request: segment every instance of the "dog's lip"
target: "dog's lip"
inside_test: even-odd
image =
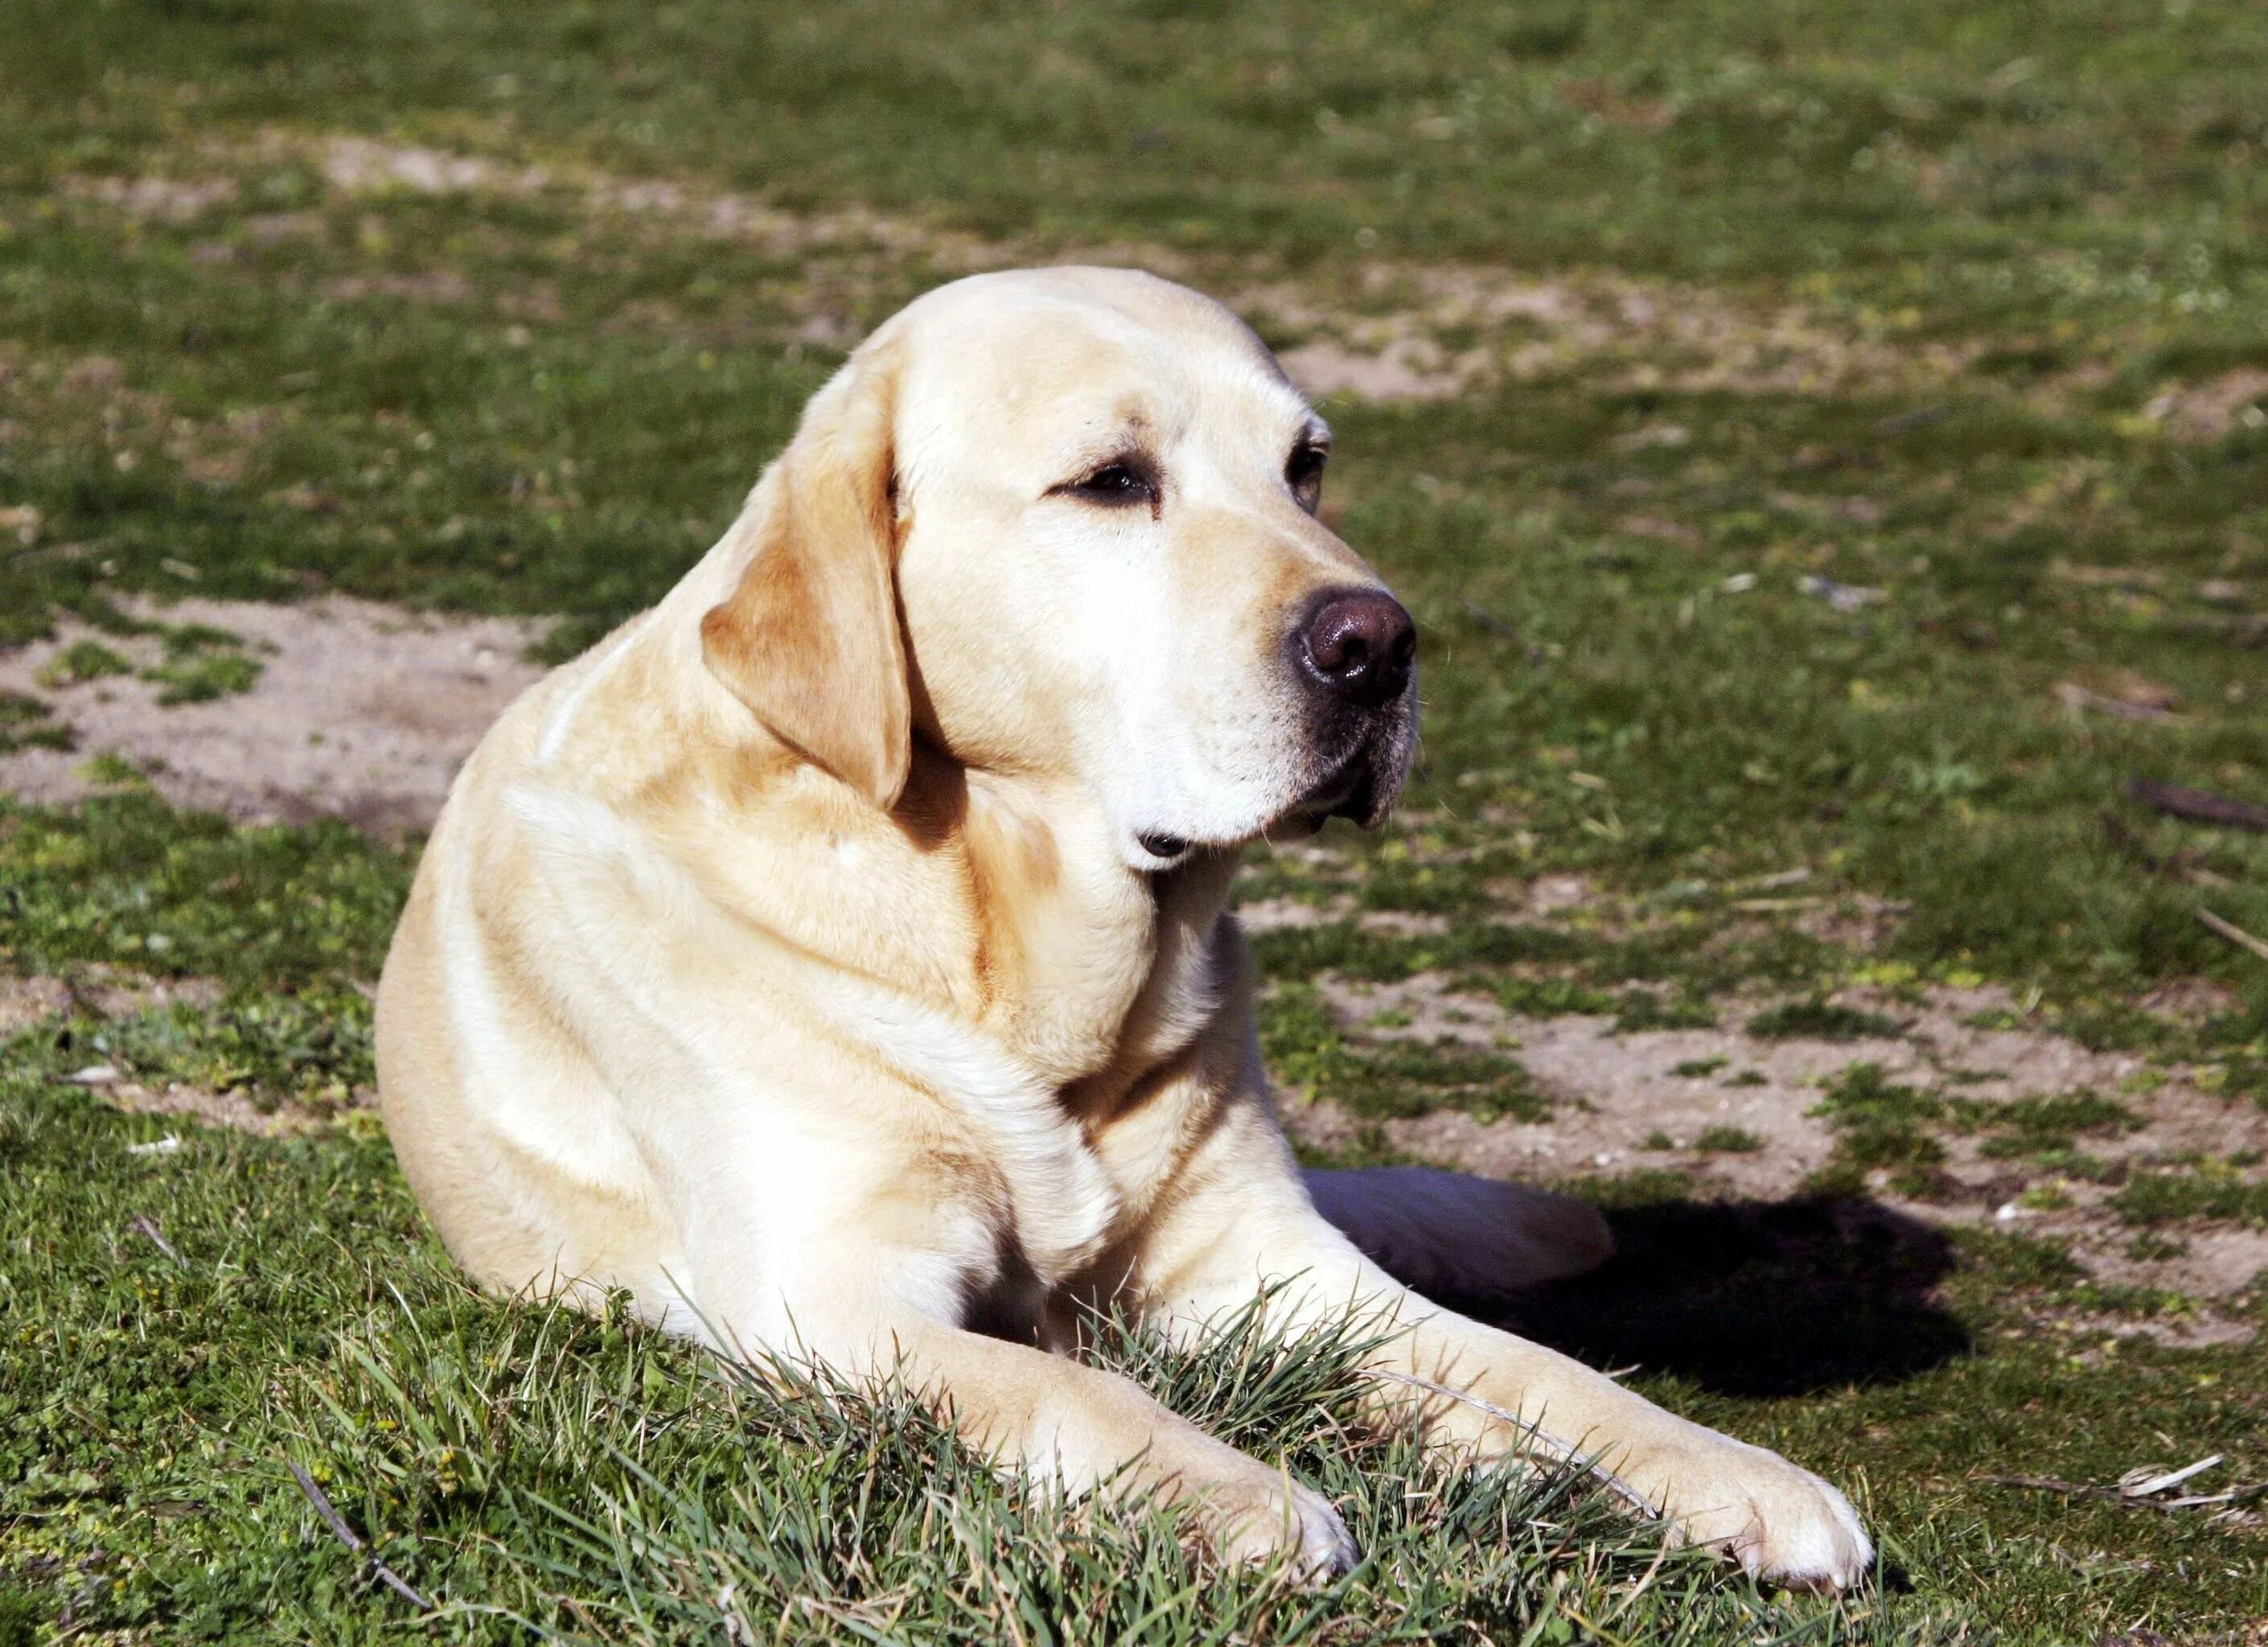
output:
[[[1252,835],[1231,840],[1188,835],[1167,828],[1138,828],[1131,831],[1131,842],[1145,861],[1139,865],[1147,872],[1172,867],[1197,853],[1240,845],[1267,835],[1270,828],[1291,823],[1318,829],[1332,817],[1344,817],[1362,825],[1368,822],[1377,787],[1376,752],[1370,739],[1365,738],[1325,766],[1323,775]]]
[[[1352,810],[1360,802],[1364,812],[1367,811],[1367,797],[1374,783],[1374,775],[1367,741],[1359,743],[1337,761],[1287,811],[1287,816],[1321,823],[1333,816],[1359,817],[1361,813]]]

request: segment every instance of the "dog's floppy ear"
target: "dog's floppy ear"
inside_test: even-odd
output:
[[[886,810],[895,805],[906,783],[910,756],[910,691],[895,594],[896,518],[893,441],[897,371],[890,353],[863,350],[812,399],[792,444],[755,492],[737,531],[754,539],[753,553],[734,591],[701,621],[705,665],[775,735]]]

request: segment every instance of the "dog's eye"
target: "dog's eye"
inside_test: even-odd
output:
[[[1304,506],[1312,509],[1319,498],[1323,473],[1328,459],[1328,449],[1316,444],[1303,444],[1293,449],[1286,463],[1285,478],[1290,489]]]
[[[1106,464],[1077,481],[1057,487],[1055,490],[1092,504],[1110,507],[1138,505],[1154,506],[1157,496],[1156,485],[1146,467],[1130,460],[1118,460]]]

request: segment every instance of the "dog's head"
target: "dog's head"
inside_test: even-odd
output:
[[[1410,616],[1360,559],[1315,518],[1329,433],[1249,329],[1210,298],[1129,270],[1067,268],[971,277],[924,296],[884,326],[814,399],[795,440],[751,504],[755,549],[733,594],[709,612],[701,629],[707,664],[780,738],[884,807],[902,790],[916,735],[975,767],[1079,783],[1100,801],[1130,865],[1154,871],[1203,846],[1229,845],[1339,814],[1372,826],[1384,818],[1404,777],[1416,732],[1415,636]]]

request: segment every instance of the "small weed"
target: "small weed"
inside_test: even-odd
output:
[[[1304,1090],[1311,1099],[1336,1102],[1359,1116],[1379,1120],[1414,1116],[1443,1107],[1462,1109],[1486,1121],[1509,1115],[1533,1121],[1549,1117],[1550,1105],[1518,1059],[1447,1039],[1434,1045],[1402,1039],[1355,1042],[1344,1035],[1320,992],[1311,985],[1280,985],[1261,1003],[1261,1039],[1271,1071],[1280,1083]]]
[[[1736,1126],[1715,1125],[1703,1130],[1693,1142],[1694,1151],[1705,1153],[1752,1153],[1764,1148],[1764,1139]]]
[[[2124,1255],[2133,1261],[2146,1262],[2168,1261],[2187,1255],[2191,1245],[2184,1239],[2146,1229],[2135,1234],[2125,1244],[2123,1249]]]
[[[1881,1014],[1837,1004],[1821,997],[1770,1008],[1750,1018],[1745,1027],[1747,1034],[1762,1039],[1802,1038],[1841,1041],[1866,1039],[1896,1039],[1903,1033],[1902,1026]]]
[[[1995,1132],[1979,1146],[1985,1158],[2029,1158],[2053,1165],[2050,1158],[2069,1156],[2080,1136],[2133,1130],[2144,1124],[2126,1106],[2093,1093],[2076,1092],[2056,1097],[2026,1099],[1990,1105],[1970,1102],[1959,1105],[1956,1113],[1966,1125]]]
[[[67,752],[73,745],[70,728],[52,719],[48,707],[36,697],[0,689],[0,756],[25,748],[46,748]]]
[[[189,625],[168,636],[166,661],[141,673],[141,678],[158,685],[158,702],[166,707],[206,702],[251,690],[265,667],[261,660],[242,649],[235,638],[218,631]]]
[[[41,685],[52,687],[79,683],[132,672],[131,660],[92,638],[81,638],[63,648],[40,668],[36,678]]]
[[[1686,996],[1669,997],[1635,989],[1623,995],[1614,1027],[1619,1034],[1656,1030],[1710,1028],[1715,1026],[1716,1015],[1704,1002]]]
[[[76,768],[76,776],[92,786],[101,789],[131,789],[147,787],[147,780],[143,769],[127,756],[114,750],[102,750],[87,758]]]
[[[1671,1068],[1669,1074],[1675,1077],[1693,1079],[1705,1078],[1727,1067],[1730,1062],[1727,1058],[1718,1056],[1681,1062]]]
[[[2029,1210],[2040,1211],[2054,1211],[2067,1209],[2073,1204],[2069,1186],[2060,1180],[2049,1180],[2028,1186],[2017,1197],[2016,1204]]]
[[[2206,1161],[2188,1171],[2162,1171],[2135,1173],[2109,1203],[2120,1216],[2135,1224],[2149,1225],[2194,1218],[2229,1219],[2257,1227],[2268,1224],[2268,1183],[2249,1182],[2235,1176],[2224,1164]]]
[[[1835,1154],[1829,1169],[1861,1182],[1869,1171],[1887,1169],[1900,1175],[1893,1185],[1900,1193],[1926,1198],[1935,1192],[1938,1181],[1929,1173],[1945,1159],[1944,1147],[1924,1129],[1925,1123],[1942,1119],[1948,1111],[1945,1100],[1933,1092],[1891,1083],[1876,1063],[1852,1063],[1826,1088],[1822,1100],[1808,1113],[1826,1119],[1836,1132]]]
[[[1998,1231],[1962,1231],[1954,1236],[1969,1264],[1994,1287],[2011,1291],[2058,1293],[2086,1278],[2086,1271],[2072,1256],[2066,1241]]]

